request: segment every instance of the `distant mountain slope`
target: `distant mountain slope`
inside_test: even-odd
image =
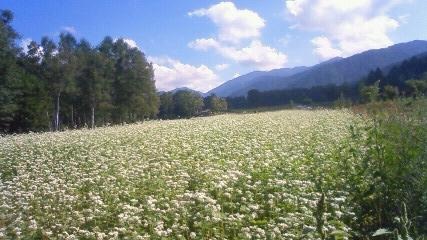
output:
[[[168,91],[160,91],[157,93],[162,94],[168,92],[173,93],[173,94],[179,91],[187,91],[195,93],[201,95],[203,97],[207,96],[206,95],[205,93],[195,90],[192,89],[187,87],[181,87]]]
[[[308,67],[297,67],[293,68],[285,68],[272,70],[267,72],[261,71],[255,71],[238,77],[228,81],[217,87],[209,91],[206,95],[214,94],[218,96],[224,97],[229,96],[233,93],[248,86],[252,84],[259,79],[264,77],[267,78],[272,78],[276,79],[276,78],[280,79],[300,72],[305,71]]]
[[[363,77],[368,74],[370,70],[377,68],[383,68],[403,61],[404,60],[427,51],[427,41],[416,40],[410,42],[397,44],[387,48],[371,50],[343,59],[333,59],[319,64],[309,68],[305,71],[281,78],[259,78],[251,84],[233,92],[230,96],[239,96],[246,95],[249,90],[254,89],[261,91],[275,90],[291,88],[309,88],[313,86],[318,86],[330,84],[335,84],[339,85],[345,82],[351,83],[359,80]]]

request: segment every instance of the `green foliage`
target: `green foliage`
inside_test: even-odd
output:
[[[375,85],[367,86],[362,86],[360,90],[360,94],[362,102],[365,103],[369,103],[378,100],[379,96],[379,81],[378,81],[373,84]]]
[[[349,146],[349,151],[358,161],[345,171],[350,191],[351,201],[356,211],[357,221],[350,225],[363,235],[368,235],[376,230],[381,228],[392,229],[398,228],[402,236],[426,236],[427,232],[426,226],[427,220],[426,216],[427,170],[427,126],[425,109],[427,105],[427,101],[404,101],[368,104],[368,112],[373,124],[364,129],[353,129],[352,141],[362,143],[365,147],[357,147]],[[398,223],[394,222],[395,216],[406,216]],[[408,218],[414,223],[409,227]]]
[[[218,97],[215,95],[210,95],[204,99],[205,104],[205,108],[210,110],[213,112],[223,112],[227,111],[228,107],[227,101],[225,99]]]
[[[175,117],[174,108],[174,102],[173,95],[175,95],[171,92],[168,92],[160,94],[159,98],[160,102],[159,111],[159,117],[163,119],[168,119],[173,118]]]
[[[395,216],[394,221],[397,226],[393,231],[391,231],[382,228],[377,230],[372,236],[374,237],[381,236],[386,236],[390,237],[394,240],[413,240],[413,239],[410,235],[410,230],[412,223],[408,216],[407,208],[405,203],[403,203],[402,206],[402,213],[400,217],[396,217]]]
[[[399,97],[399,89],[390,85],[386,85],[384,88],[383,93],[383,98],[386,100],[393,100]]]
[[[347,108],[351,106],[352,105],[352,101],[349,99],[345,97],[343,93],[341,93],[339,98],[334,102],[334,106],[337,108]]]
[[[174,94],[173,98],[174,104],[174,111],[177,117],[190,117],[195,115],[203,109],[204,105],[202,97],[195,93],[188,91],[178,91],[178,92]]]
[[[247,97],[248,106],[253,107],[260,107],[261,105],[261,101],[262,99],[261,94],[258,90],[254,89],[253,89],[249,91]]]
[[[58,44],[45,36],[39,44],[33,41],[29,44],[27,53],[15,46],[18,35],[11,26],[13,15],[9,10],[1,11],[0,34],[0,132],[20,132],[63,129],[89,126],[93,127],[106,125],[112,123],[134,122],[157,116],[159,102],[154,83],[154,70],[141,51],[129,46],[121,39],[114,41],[109,37],[105,38],[98,48],[94,48],[85,40],[78,41],[69,33],[60,33]]]
[[[410,80],[406,81],[406,85],[408,86],[408,93],[415,98],[425,96],[427,93],[427,79],[424,79],[420,80]]]

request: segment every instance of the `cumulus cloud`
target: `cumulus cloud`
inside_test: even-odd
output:
[[[72,34],[76,34],[77,32],[75,28],[76,27],[70,26],[65,26],[61,28],[61,30]]]
[[[213,48],[213,49],[217,49],[222,48],[221,44],[216,40],[212,38],[207,39],[205,38],[200,38],[202,39],[197,39],[193,41],[188,44],[189,47],[197,50],[206,51]]]
[[[136,42],[132,39],[127,38],[123,38],[123,41],[131,48],[135,48],[139,49],[139,48]]]
[[[222,56],[239,64],[255,68],[258,70],[268,70],[283,67],[287,61],[287,56],[283,53],[269,46],[264,45],[259,39],[261,35],[261,30],[265,25],[265,20],[259,16],[256,12],[246,9],[239,9],[231,2],[221,2],[206,9],[200,9],[189,13],[190,16],[206,16],[214,22],[218,28],[218,36],[211,38],[203,38],[197,39],[189,43],[188,46],[196,50],[203,51],[214,50]]]
[[[369,49],[373,49],[385,47],[392,45],[393,43],[388,34],[399,26],[399,22],[386,14],[391,8],[408,0],[395,0],[387,1],[365,0],[350,1],[334,0],[287,0],[285,3],[291,20],[295,23],[294,27],[304,30],[320,31],[325,36],[320,36],[313,39],[314,51],[319,57],[326,59],[338,56],[349,56]]]
[[[148,59],[153,65],[156,83],[157,88],[161,90],[167,91],[172,90],[178,87],[188,87],[192,89],[200,91],[205,92],[220,84],[221,82],[220,78],[210,69],[206,65],[195,66],[188,64],[183,63],[178,60],[173,59],[169,58],[165,58],[149,57]]]
[[[219,71],[222,71],[228,68],[229,66],[229,64],[219,64],[215,66],[215,69]]]
[[[206,9],[199,9],[192,12],[188,13],[189,16],[205,16],[214,22],[219,29],[218,37],[221,41],[225,41],[233,43],[237,43],[241,40],[250,38],[259,37],[261,29],[265,26],[265,20],[259,16],[256,12],[246,9],[237,9],[233,2],[221,2]]]
[[[342,51],[339,50],[332,47],[332,43],[330,41],[327,37],[321,36],[323,37],[317,37],[315,38],[311,41],[314,46],[315,46],[314,53],[319,56],[323,59],[328,59],[342,55]]]
[[[240,48],[233,46],[228,46],[211,38],[209,39],[198,39],[194,41],[189,43],[189,47],[194,49],[206,51],[210,49],[214,49],[215,50],[224,57],[246,66],[254,67],[259,70],[269,70],[282,67],[286,64],[287,60],[287,56],[279,51],[275,49],[268,46],[264,45],[258,40],[252,40],[248,46]]]

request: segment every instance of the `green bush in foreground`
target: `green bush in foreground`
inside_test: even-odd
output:
[[[352,128],[352,139],[364,143],[360,146],[350,146],[349,150],[355,158],[359,159],[358,163],[344,173],[349,176],[351,202],[356,205],[355,212],[359,219],[354,227],[360,234],[366,236],[377,229],[384,228],[400,232],[402,239],[408,239],[403,236],[411,236],[426,237],[427,231],[427,115],[425,110],[427,106],[426,101],[415,101],[401,100],[392,102],[376,103],[367,106],[368,114],[372,119],[373,123],[362,129]],[[395,236],[378,234],[375,236],[389,237],[385,239],[394,239]]]

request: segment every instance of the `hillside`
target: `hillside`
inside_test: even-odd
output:
[[[293,68],[287,68],[277,69],[269,71],[256,71],[240,76],[228,81],[217,87],[211,90],[207,93],[208,95],[213,94],[218,95],[216,96],[226,97],[231,95],[235,92],[245,88],[252,85],[257,82],[264,79],[274,79],[276,80],[302,72],[308,69],[307,67],[297,67]]]
[[[186,87],[179,87],[181,88],[177,88],[170,91],[170,92],[175,93],[179,91],[187,91],[195,93],[201,95],[202,97],[206,96],[206,94],[202,92]]]
[[[291,88],[309,88],[315,86],[334,84],[339,85],[345,83],[354,83],[369,73],[370,70],[377,68],[385,68],[391,65],[396,64],[421,53],[427,52],[427,41],[416,40],[410,42],[397,44],[387,48],[371,50],[346,58],[340,59],[334,59],[308,68],[304,71],[282,78],[261,78],[251,84],[244,87],[232,93],[231,96],[240,96],[245,95],[250,89],[256,89],[260,91],[277,90]]]

